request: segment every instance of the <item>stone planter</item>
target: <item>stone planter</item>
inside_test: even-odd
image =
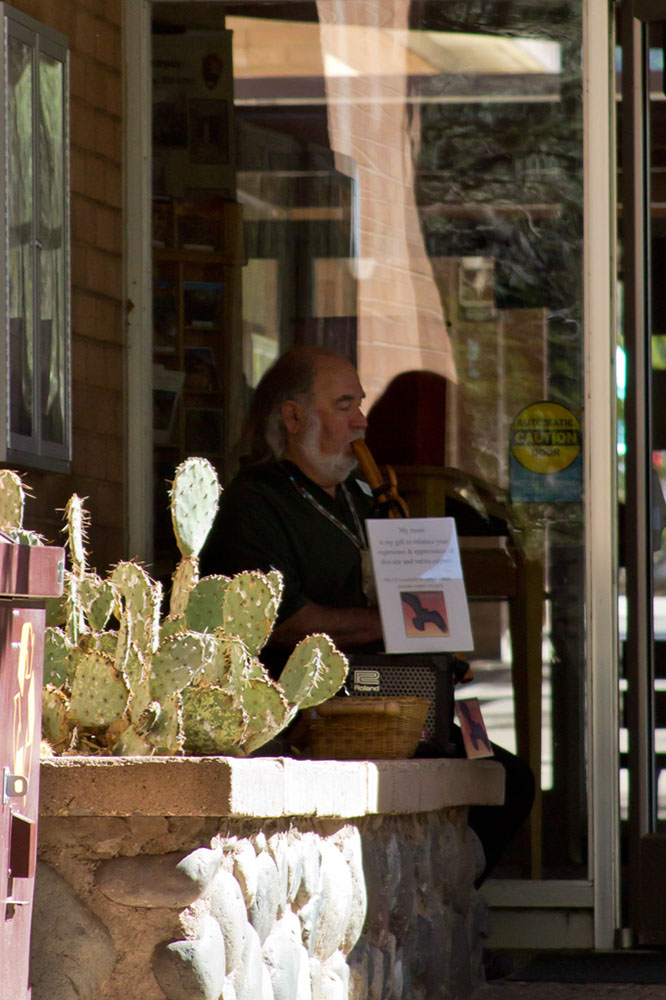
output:
[[[332,1000],[464,1000],[482,981],[481,952],[487,929],[487,906],[472,884],[482,866],[481,845],[466,823],[467,805],[500,803],[503,795],[503,769],[492,761],[438,760],[367,762],[301,761],[279,758],[58,758],[42,763],[39,856],[31,956],[33,1000]]]

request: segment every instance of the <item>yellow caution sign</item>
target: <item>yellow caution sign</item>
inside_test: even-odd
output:
[[[517,415],[512,423],[510,435],[510,445],[511,453],[521,466],[531,472],[544,475],[560,472],[570,466],[581,452],[582,440],[580,424],[577,418],[569,409],[558,403],[547,401],[542,401],[528,406]]]

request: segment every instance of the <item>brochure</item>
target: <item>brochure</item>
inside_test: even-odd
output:
[[[455,700],[455,713],[462,732],[466,755],[470,759],[474,759],[493,756],[494,752],[488,736],[482,714],[479,698],[467,698]]]
[[[366,521],[386,651],[390,653],[433,652],[460,652],[473,650],[473,642],[454,518],[411,518],[407,519],[371,519]]]

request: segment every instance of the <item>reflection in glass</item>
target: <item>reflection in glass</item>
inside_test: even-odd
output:
[[[65,411],[67,328],[65,274],[66,263],[65,230],[65,210],[63,82],[63,63],[41,53],[39,65],[40,112],[39,127],[40,154],[39,158],[40,250],[40,300],[39,349],[42,437],[46,442],[65,444],[66,416]]]
[[[31,436],[34,428],[33,399],[33,349],[34,325],[33,318],[34,264],[32,233],[34,209],[33,194],[32,71],[33,48],[27,44],[10,37],[8,47],[8,154],[9,166],[8,191],[9,270],[10,408],[11,431],[20,435]]]
[[[460,0],[441,2],[316,0],[316,21],[226,17],[234,36],[235,102],[239,138],[238,197],[244,206],[246,247],[256,280],[244,295],[245,373],[250,385],[277,349],[313,343],[343,352],[358,365],[370,413],[399,390],[404,394],[390,405],[395,418],[380,460],[401,464],[399,479],[417,484],[428,515],[450,512],[452,495],[460,531],[473,545],[509,549],[525,571],[519,585],[537,594],[523,647],[505,606],[475,605],[476,673],[491,735],[510,749],[516,744],[512,706],[529,686],[531,707],[516,727],[519,745],[528,731],[545,792],[543,817],[560,819],[544,842],[546,871],[584,872],[586,861],[585,721],[584,590],[582,475],[566,493],[553,472],[547,501],[537,488],[539,471],[532,476],[533,497],[522,482],[519,503],[512,496],[511,431],[518,413],[544,400],[565,408],[583,428],[581,4],[575,0],[554,7],[535,1],[470,6]],[[532,844],[532,874],[539,866],[539,849]],[[265,52],[276,56],[267,71]],[[546,714],[540,728],[541,694]]]

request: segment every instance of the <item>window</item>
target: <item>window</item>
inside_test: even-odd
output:
[[[1,102],[0,139],[4,169],[1,173],[3,274],[0,297],[2,323],[0,401],[5,418],[0,444],[0,460],[65,471],[71,458],[70,373],[70,282],[68,164],[68,55],[65,37],[0,2],[3,29],[2,48],[2,74],[4,96]]]

